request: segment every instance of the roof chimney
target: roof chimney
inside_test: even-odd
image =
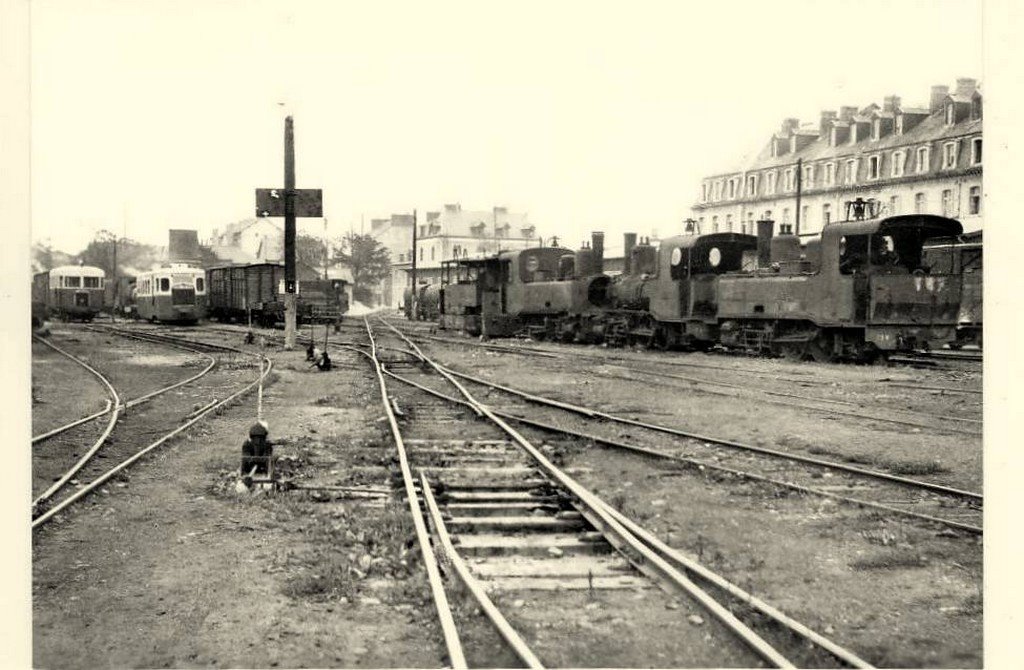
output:
[[[931,114],[942,110],[944,100],[949,91],[949,87],[942,85],[935,85],[931,87],[930,103],[929,107]]]
[[[885,96],[884,101],[883,112],[895,112],[899,110],[901,101],[901,98],[898,96],[892,95],[894,96]]]
[[[799,120],[796,118],[785,118],[782,123],[780,133],[786,135],[790,134],[796,130],[799,126]]]
[[[452,213],[461,211],[461,206],[458,202],[453,204],[445,204],[444,208],[446,212]]]
[[[833,110],[822,110],[820,116],[820,122],[819,129],[820,137],[826,137],[828,134],[832,123],[837,117],[837,112]]]
[[[432,222],[437,220],[440,216],[440,212],[434,211],[428,211],[426,214],[426,218],[427,222]]]
[[[839,119],[840,121],[848,123],[852,121],[853,117],[857,114],[858,110],[857,106],[841,106],[839,112]]]
[[[956,94],[959,96],[969,97],[973,94],[977,87],[977,80],[972,78],[957,78],[957,85]]]

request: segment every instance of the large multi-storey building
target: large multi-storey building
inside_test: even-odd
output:
[[[704,178],[698,201],[692,208],[692,216],[701,232],[755,232],[755,221],[764,218],[797,227],[800,234],[818,233],[825,225],[845,218],[844,203],[859,197],[878,201],[882,215],[922,212],[958,218],[968,233],[982,229],[983,200],[982,179],[982,96],[975,79],[962,78],[952,93],[947,86],[932,86],[929,107],[903,107],[899,96],[886,97],[881,107],[874,103],[862,108],[844,106],[836,111],[822,111],[818,124],[802,124],[796,119],[786,119],[764,148],[741,169]]]
[[[529,222],[526,214],[509,212],[506,207],[494,207],[490,210],[474,211],[464,210],[459,203],[445,205],[443,211],[429,211],[417,222],[417,282],[440,283],[441,262],[458,258],[477,257],[503,250],[525,248],[539,244],[535,226]],[[372,220],[371,234],[391,251],[392,275],[382,288],[382,301],[389,306],[399,306],[405,287],[411,285],[412,249],[412,217],[408,215],[393,215],[391,219]]]

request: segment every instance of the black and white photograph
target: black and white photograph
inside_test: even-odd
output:
[[[991,429],[989,372],[1014,360],[985,352],[985,283],[991,312],[1010,309],[990,292],[999,280],[982,262],[1013,214],[989,214],[989,195],[1007,180],[988,171],[987,112],[1004,124],[1015,106],[989,52],[990,5],[979,0],[777,0],[770,2],[394,2],[239,0],[29,0],[25,6],[26,218],[9,219],[27,238],[8,277],[24,294],[9,331],[26,342],[7,369],[24,394],[26,436],[15,439],[13,533],[24,536],[24,622],[4,634],[26,646],[25,665],[38,668],[1002,668],[987,651],[997,638],[986,595],[1014,597],[993,574],[988,483],[1016,441]]]

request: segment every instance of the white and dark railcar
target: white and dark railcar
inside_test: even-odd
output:
[[[33,326],[38,327],[45,318],[90,321],[105,308],[105,272],[101,268],[83,265],[74,266],[70,265],[59,267],[34,275],[32,287],[32,314]]]
[[[137,318],[155,322],[172,323],[188,323],[193,324],[205,316],[207,297],[206,277],[203,269],[182,265],[178,265],[140,273],[136,278],[133,299]]]

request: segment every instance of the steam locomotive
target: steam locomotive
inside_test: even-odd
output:
[[[603,272],[603,233],[593,233],[592,243],[575,252],[557,246],[508,251],[483,259],[460,259],[444,263],[440,291],[439,326],[476,335],[500,337],[523,333],[538,339],[555,339],[565,342],[605,342],[611,345],[640,344],[662,348],[722,346],[731,349],[819,360],[870,360],[885,353],[933,347],[956,340],[964,278],[935,260],[938,248],[926,256],[922,249],[932,240],[955,238],[963,231],[958,221],[934,215],[914,214],[877,219],[859,218],[830,225],[805,245],[785,224],[774,236],[774,221],[759,221],[757,235],[722,233],[681,235],[662,240],[657,247],[626,234],[624,272],[614,277]]]

